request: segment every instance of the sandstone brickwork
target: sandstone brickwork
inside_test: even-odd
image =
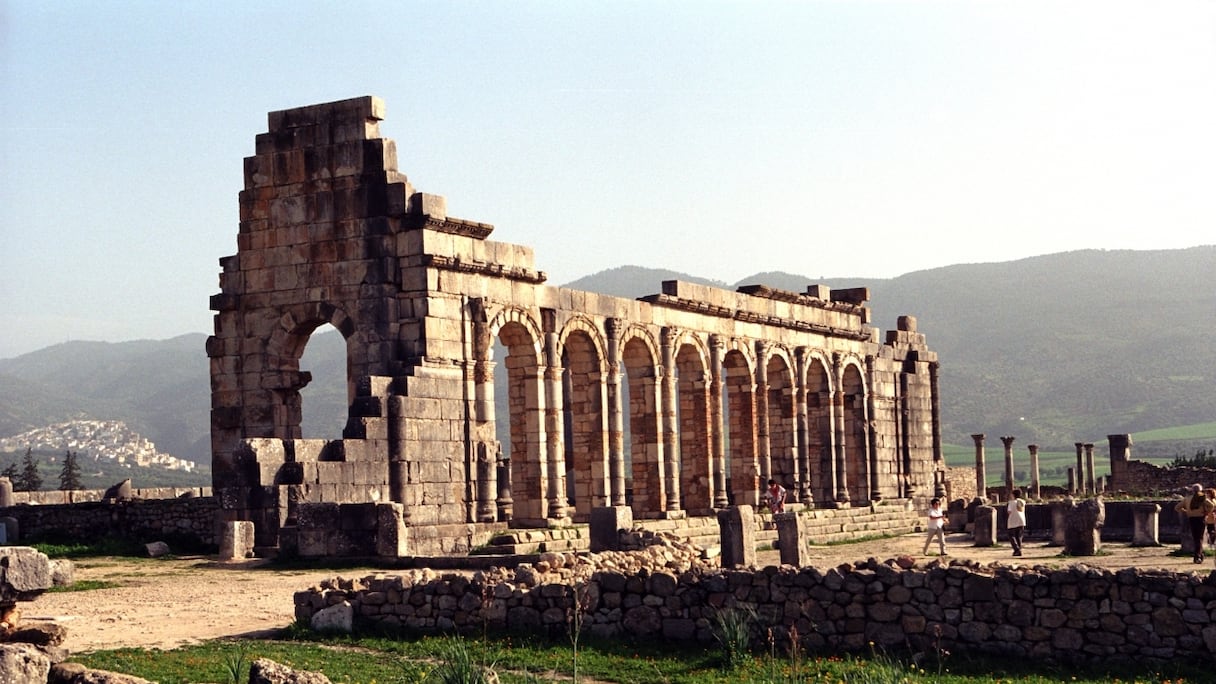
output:
[[[385,105],[373,96],[271,113],[246,167],[236,254],[221,259],[220,292],[211,299],[216,324],[207,344],[212,380],[212,452],[214,488],[228,520],[253,520],[259,545],[278,545],[280,531],[297,525],[296,505],[402,503],[410,552],[453,555],[468,552],[469,526],[503,524],[550,527],[588,520],[596,507],[630,506],[635,519],[707,515],[731,505],[759,505],[765,480],[775,478],[805,507],[848,508],[891,498],[921,500],[943,493],[936,358],[911,316],[901,316],[883,338],[869,323],[868,291],[813,285],[798,293],[757,285],[733,291],[676,281],[664,282],[657,294],[631,300],[550,286],[528,247],[490,240],[493,225],[452,217],[444,197],[418,192],[398,169],[395,143],[379,134]],[[301,390],[311,379],[298,363],[310,334],[329,323],[346,338],[349,418],[343,433],[324,440],[301,439]],[[496,415],[495,390],[507,396],[507,415]]]

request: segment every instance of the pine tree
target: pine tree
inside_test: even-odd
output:
[[[42,485],[42,478],[38,471],[37,464],[32,455],[32,449],[27,447],[27,450],[22,460],[21,469],[17,477],[13,482],[15,491],[36,491],[40,489]]]
[[[60,490],[68,491],[81,489],[80,470],[77,458],[78,454],[69,450],[65,454],[64,463],[59,476]]]
[[[9,464],[2,470],[0,470],[0,477],[8,478],[14,484],[18,476],[17,464],[14,462]]]

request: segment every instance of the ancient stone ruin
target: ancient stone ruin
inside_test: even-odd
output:
[[[779,480],[797,507],[852,507],[895,498],[920,503],[942,490],[937,358],[909,315],[883,338],[869,324],[868,291],[810,285],[801,293],[754,285],[731,291],[677,281],[664,282],[656,294],[633,300],[549,286],[527,247],[489,240],[493,226],[448,215],[444,197],[417,192],[397,166],[395,143],[379,135],[385,105],[373,96],[349,100],[274,112],[246,162],[236,254],[221,259],[220,292],[212,298],[215,332],[206,345],[211,367],[213,485],[225,521],[252,520],[258,546],[322,544],[337,538],[322,531],[376,526],[378,552],[401,555],[463,554],[505,527],[555,527],[588,520],[595,508],[629,507],[636,520],[710,514],[732,505],[759,506],[767,478]],[[299,361],[311,333],[329,323],[346,339],[349,415],[344,431],[330,439],[302,439],[300,390],[311,381]],[[495,409],[496,389],[508,398],[506,416]]]

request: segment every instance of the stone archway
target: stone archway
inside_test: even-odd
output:
[[[587,330],[577,329],[569,333],[563,346],[563,428],[566,434],[564,442],[566,451],[565,465],[567,470],[567,495],[572,504],[575,520],[586,520],[594,507],[605,506],[608,500],[607,433],[606,395],[601,351]]]

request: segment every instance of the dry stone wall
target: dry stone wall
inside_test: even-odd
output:
[[[0,508],[0,518],[12,518],[16,520],[21,539],[62,538],[80,540],[96,540],[109,535],[144,542],[172,539],[203,546],[212,546],[218,543],[219,503],[214,497],[181,497],[170,499],[135,499],[119,501],[83,501],[75,503],[38,505],[22,504]]]
[[[780,567],[727,571],[705,569],[693,559],[668,552],[671,559],[627,564],[614,557],[598,563],[560,554],[539,563],[463,576],[424,571],[350,579],[337,578],[295,595],[296,616],[305,621],[324,610],[344,605],[364,624],[422,632],[494,629],[549,632],[565,630],[576,610],[587,632],[598,635],[710,642],[714,620],[721,612],[736,609],[755,612],[757,637],[770,628],[779,641],[796,634],[805,647],[818,651],[862,651],[870,647],[993,654],[1061,662],[1139,662],[1210,657],[1216,646],[1216,575],[1125,570],[1114,572],[1079,564],[1065,569],[986,567],[961,562],[920,564],[908,558],[847,564],[832,569]]]

